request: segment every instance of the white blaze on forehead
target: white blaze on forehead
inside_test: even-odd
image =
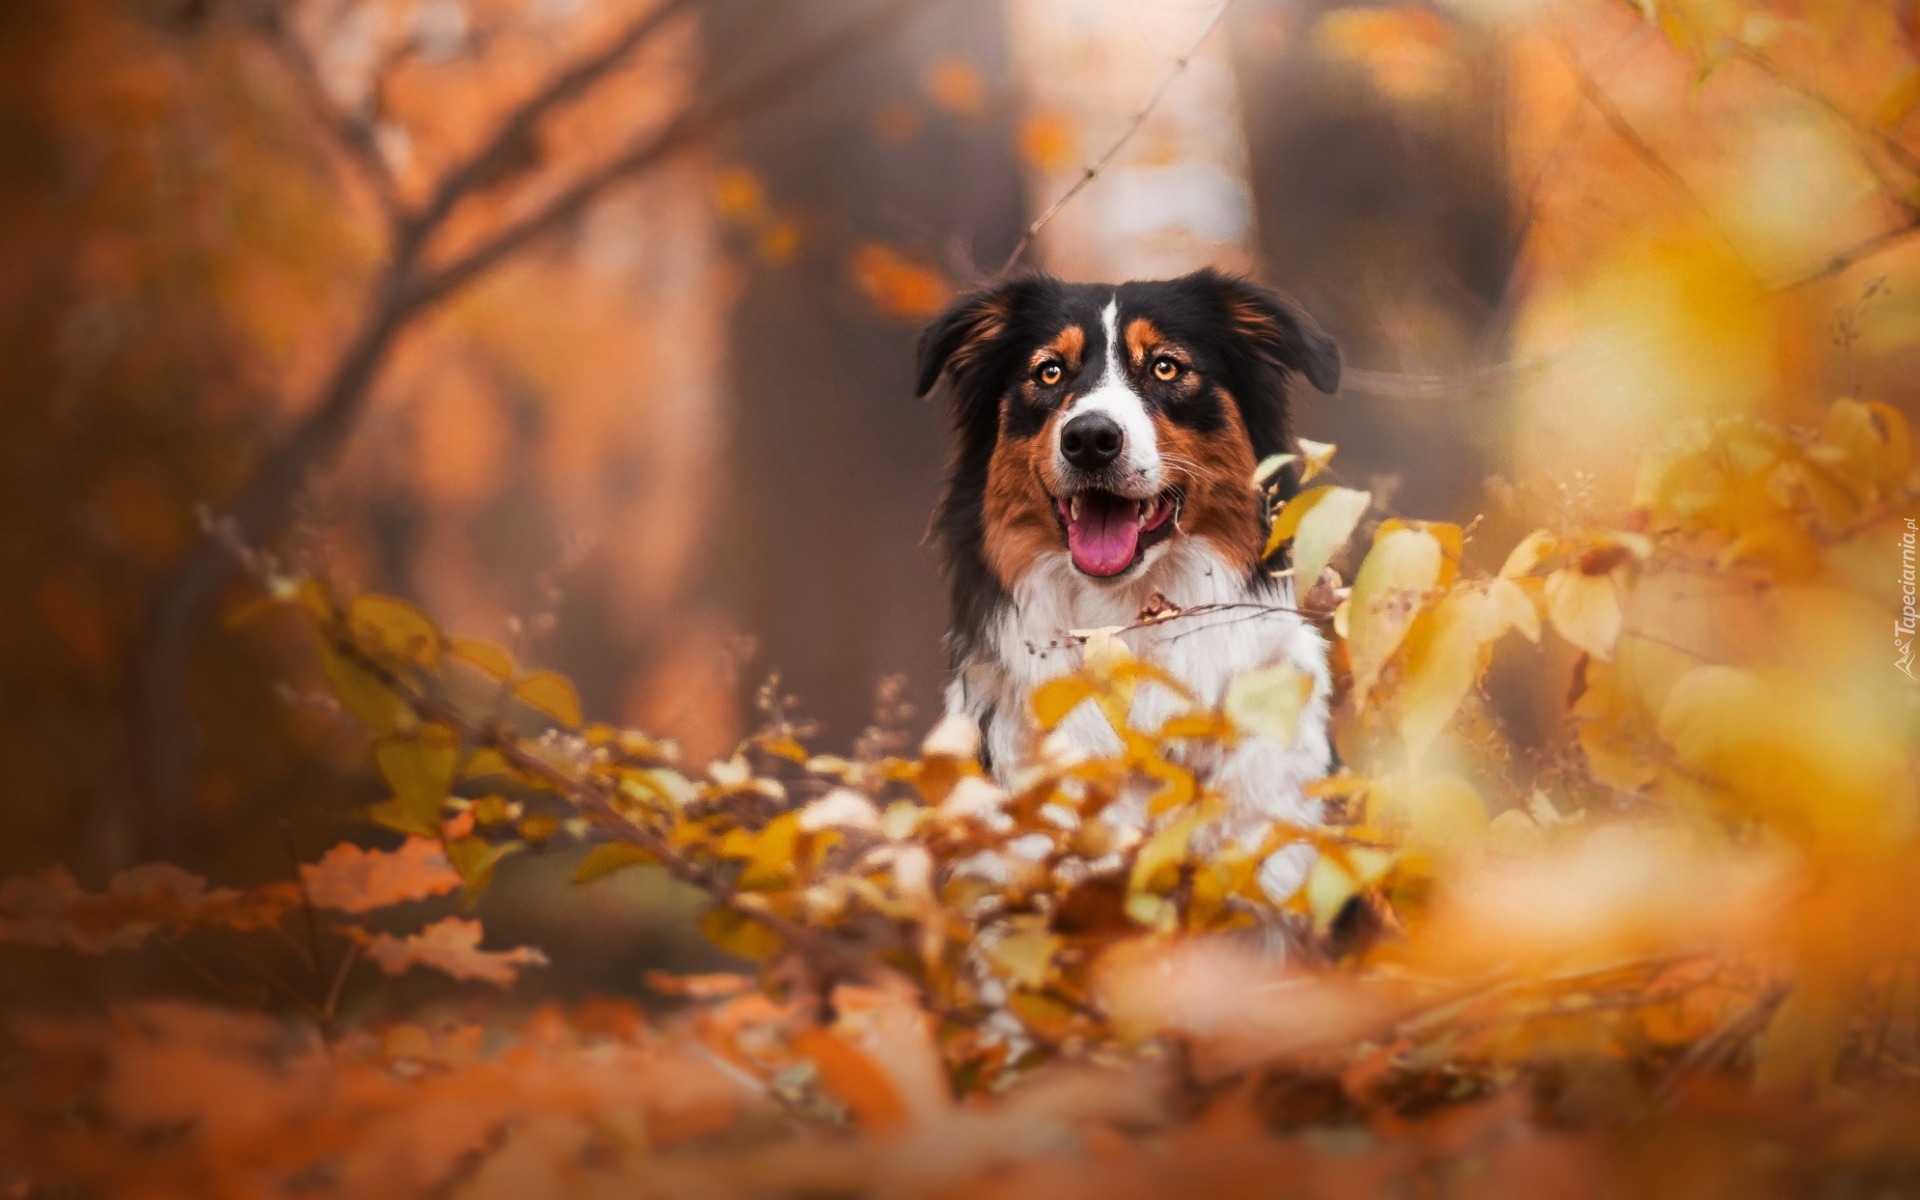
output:
[[[1055,456],[1059,456],[1059,430],[1075,417],[1086,412],[1102,412],[1115,421],[1125,434],[1122,464],[1145,477],[1148,485],[1156,491],[1160,488],[1160,459],[1153,423],[1143,400],[1129,385],[1123,364],[1125,352],[1118,332],[1118,302],[1116,294],[1102,311],[1101,317],[1106,340],[1106,361],[1101,379],[1090,392],[1080,398],[1069,408],[1065,419],[1056,423]]]

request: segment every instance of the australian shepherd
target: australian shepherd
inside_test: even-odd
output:
[[[1286,391],[1293,375],[1331,393],[1342,370],[1339,350],[1299,308],[1244,280],[1206,269],[1174,280],[1077,285],[1035,274],[965,297],[925,331],[919,348],[918,393],[947,381],[958,442],[931,530],[946,561],[952,601],[947,709],[978,724],[986,766],[1006,785],[1033,749],[1030,695],[1037,684],[1078,667],[1082,650],[1068,631],[1136,625],[1149,606],[1176,606],[1184,614],[1124,632],[1130,650],[1183,682],[1203,704],[1218,705],[1234,674],[1288,662],[1313,679],[1311,695],[1291,743],[1251,735],[1214,760],[1190,763],[1227,796],[1229,814],[1212,838],[1257,843],[1274,821],[1317,825],[1320,814],[1301,789],[1329,770],[1328,671],[1322,638],[1294,609],[1294,585],[1279,563],[1262,559],[1268,532],[1266,502],[1252,480],[1258,462],[1291,449]],[[1062,725],[1060,736],[1088,755],[1117,753],[1121,743],[1096,706],[1083,704]],[[1296,844],[1262,864],[1261,887],[1276,903],[1299,888],[1312,855]],[[1182,705],[1167,689],[1145,685],[1133,700],[1132,723],[1151,731]],[[1123,799],[1106,811],[1106,820],[1139,829],[1147,823],[1143,798]]]

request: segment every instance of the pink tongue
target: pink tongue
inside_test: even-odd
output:
[[[1136,502],[1098,493],[1089,493],[1084,496],[1079,520],[1068,520],[1068,537],[1071,556],[1078,569],[1091,575],[1108,576],[1118,574],[1130,566],[1134,558],[1140,533],[1138,516],[1141,506]]]

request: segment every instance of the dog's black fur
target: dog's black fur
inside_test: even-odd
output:
[[[956,441],[945,488],[929,531],[945,557],[952,609],[948,650],[955,667],[977,652],[983,629],[1007,595],[983,557],[983,511],[990,459],[1001,436],[1032,435],[1052,416],[1048,409],[1007,402],[1035,350],[1071,322],[1089,331],[1084,371],[1096,371],[1105,355],[1100,311],[1116,296],[1126,317],[1143,315],[1195,353],[1197,369],[1214,384],[1205,394],[1166,408],[1168,418],[1204,434],[1222,427],[1225,404],[1236,404],[1257,461],[1292,449],[1288,415],[1288,377],[1298,374],[1325,393],[1338,387],[1341,353],[1303,311],[1247,280],[1208,269],[1171,280],[1104,284],[1070,284],[1042,274],[1025,275],[964,298],[926,329],[920,341],[916,395],[924,396],[947,377]],[[1279,482],[1282,499],[1294,493],[1296,474],[1289,468]]]

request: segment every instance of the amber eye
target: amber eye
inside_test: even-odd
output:
[[[1064,374],[1063,369],[1058,362],[1049,361],[1039,366],[1035,373],[1035,379],[1044,386],[1051,387],[1060,383]]]
[[[1171,356],[1161,355],[1156,358],[1152,365],[1152,372],[1155,378],[1164,382],[1170,382],[1179,376],[1182,368],[1179,362]]]

